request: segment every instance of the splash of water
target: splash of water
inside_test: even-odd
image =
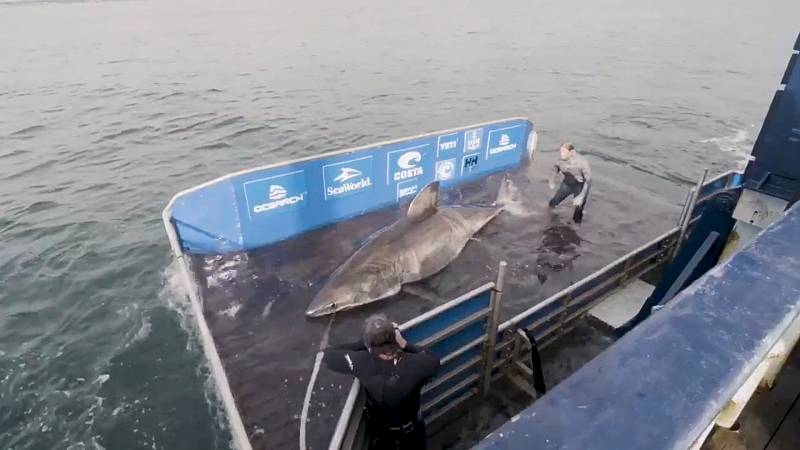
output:
[[[520,216],[524,217],[532,215],[532,212],[524,204],[519,190],[511,178],[505,177],[501,182],[500,188],[498,194],[495,204],[502,206],[504,211],[513,216]]]

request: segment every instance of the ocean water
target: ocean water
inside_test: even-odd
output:
[[[800,2],[780,0],[762,4],[744,1],[670,2],[618,0],[572,2],[512,0],[501,2],[411,0],[407,2],[241,1],[131,1],[109,2],[0,1],[0,449],[225,449],[231,445],[177,279],[159,213],[174,192],[234,170],[370,142],[510,116],[530,116],[540,133],[540,162],[532,181],[542,183],[559,141],[570,140],[592,161],[598,194],[587,210],[591,241],[583,246],[596,263],[608,261],[671,226],[668,211],[678,211],[686,190],[706,166],[713,174],[740,166],[748,154],[797,36]],[[540,233],[512,249],[519,264],[535,264],[543,239]],[[536,217],[508,222],[523,236]],[[528,203],[539,200],[527,190]]]

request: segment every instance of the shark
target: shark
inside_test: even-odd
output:
[[[458,256],[471,238],[502,211],[502,206],[439,206],[440,183],[435,181],[423,188],[411,202],[404,217],[369,237],[347,260],[332,273],[306,309],[307,317],[319,317],[358,307],[390,297],[400,292],[403,285],[430,277],[443,269]]]

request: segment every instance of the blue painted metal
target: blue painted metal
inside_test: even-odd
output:
[[[745,188],[757,191],[789,201],[800,189],[800,66],[797,62],[800,49],[800,34],[798,39],[794,46],[795,52],[791,57],[781,82],[785,87],[776,92],[753,149],[752,154],[755,159],[749,163],[745,173]]]
[[[635,328],[608,349],[520,414],[517,420],[508,422],[479,444],[479,449],[614,449],[631,448],[662,449],[687,448],[698,438],[743,382],[761,361],[791,320],[800,312],[800,216],[800,207],[796,207],[723,265],[713,269],[652,317]]]
[[[222,253],[252,249],[292,237],[310,230],[409,200],[426,184],[437,178],[447,188],[483,178],[490,174],[518,166],[523,161],[533,124],[525,119],[510,119],[439,132],[350,150],[345,150],[287,163],[234,174],[178,195],[171,205],[171,219],[178,232],[182,248],[189,253]]]
[[[491,290],[487,290],[463,302],[403,331],[404,337],[412,342],[422,342],[438,333],[462,322],[477,313],[490,307]],[[488,311],[475,321],[451,335],[429,346],[429,350],[440,358],[445,358],[485,334],[488,321]],[[428,402],[468,377],[480,371],[480,364],[466,370],[434,388],[425,392],[422,397],[423,404]],[[476,346],[441,367],[437,376],[432,382],[450,374],[470,359],[480,355],[481,346]],[[466,391],[466,387],[453,393],[454,398]],[[441,403],[446,404],[446,400]]]
[[[646,299],[639,312],[626,323],[615,331],[620,335],[628,332],[634,327],[650,316],[653,307],[670,300],[675,292],[685,288],[716,265],[725,246],[736,221],[732,216],[738,197],[738,193],[732,192],[726,192],[718,195],[708,203],[685,243],[680,248],[675,257],[665,269],[660,279],[650,296]],[[716,238],[710,245],[707,241],[710,234],[715,234]],[[700,252],[707,243],[709,247]]]

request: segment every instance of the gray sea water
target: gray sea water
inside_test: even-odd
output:
[[[175,192],[230,171],[354,145],[516,115],[531,117],[539,130],[542,159],[554,158],[558,141],[569,140],[588,155],[602,193],[587,210],[605,210],[602,237],[617,246],[597,246],[596,259],[609,261],[642,236],[655,236],[672,225],[662,216],[637,215],[637,202],[678,209],[687,188],[706,166],[715,174],[740,165],[749,152],[797,34],[799,2],[606,0],[568,2],[507,0],[502,2],[456,1],[187,1],[49,2],[1,0],[0,5],[0,449],[225,449],[229,440],[173,268],[159,211]]]

